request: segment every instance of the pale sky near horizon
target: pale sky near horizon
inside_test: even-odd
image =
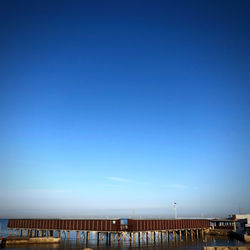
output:
[[[132,215],[173,216],[173,202],[177,202],[179,216],[226,215],[239,212],[250,213],[249,181],[250,177],[250,31],[250,1],[40,1],[2,1],[0,3],[1,56],[0,64],[0,217],[37,216],[60,216],[111,215]]]

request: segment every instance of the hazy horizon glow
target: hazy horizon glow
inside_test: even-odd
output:
[[[14,1],[0,1],[1,48],[0,69],[0,217],[36,216],[71,217],[124,215],[129,216],[173,216],[173,202],[177,203],[179,216],[207,216],[226,215],[239,212],[250,213],[249,181],[250,177],[250,45],[250,1],[179,1],[170,3],[166,1]]]

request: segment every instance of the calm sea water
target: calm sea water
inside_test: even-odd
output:
[[[23,250],[30,249],[28,250],[55,249],[77,249],[75,250],[83,249],[87,247],[94,249],[162,249],[185,250],[189,249],[194,250],[201,250],[205,246],[230,246],[236,246],[245,245],[242,242],[226,237],[205,236],[204,238],[195,239],[193,240],[184,238],[183,241],[178,240],[171,240],[167,241],[163,239],[162,243],[157,241],[154,243],[149,238],[148,243],[141,244],[136,241],[135,244],[131,243],[125,236],[123,243],[118,243],[117,239],[111,246],[106,246],[106,242],[104,238],[97,246],[96,234],[91,232],[90,239],[88,245],[86,245],[86,241],[82,239],[78,243],[76,240],[76,236],[75,232],[70,232],[70,240],[62,239],[61,244],[45,244],[39,245],[33,244],[7,247],[7,249],[17,250]],[[0,219],[0,236],[7,237],[10,233],[7,227],[8,220]]]

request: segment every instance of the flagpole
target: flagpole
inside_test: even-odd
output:
[[[177,215],[176,202],[174,202],[174,207],[175,215],[175,219],[177,219]]]

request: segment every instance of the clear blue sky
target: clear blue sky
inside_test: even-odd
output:
[[[173,202],[177,202],[178,215],[225,215],[239,212],[250,212],[249,180],[250,176],[250,1],[67,1],[13,1],[1,0],[0,5],[1,56],[0,64],[0,216],[84,216],[89,214],[100,215],[115,214],[173,216]]]

